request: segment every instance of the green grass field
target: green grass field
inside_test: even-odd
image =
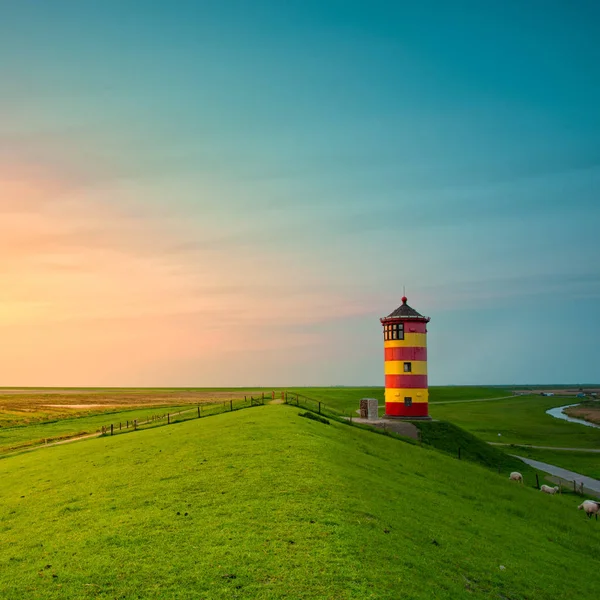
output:
[[[600,527],[575,509],[580,500],[572,496],[550,497],[469,462],[332,421],[330,426],[297,416],[299,411],[291,406],[265,406],[120,436],[99,438],[12,457],[0,461],[0,531],[0,597],[7,600],[105,598],[220,598],[451,599],[455,598],[530,600],[597,597],[598,585]]]
[[[475,434],[483,440],[511,444],[523,444],[559,447],[600,448],[600,429],[569,423],[545,414],[546,409],[570,403],[563,398],[535,396],[515,396],[517,397],[494,401],[437,405],[431,404],[430,413],[433,418],[451,422]]]
[[[358,409],[361,398],[375,398],[379,400],[380,404],[384,404],[384,387],[348,388],[341,387],[339,388],[289,388],[289,392],[303,395],[314,400],[322,402],[329,407],[345,414],[353,413]],[[473,386],[435,386],[429,388],[430,398],[430,403],[445,402],[451,402],[480,399],[498,398],[510,395],[507,391],[500,388],[492,388]]]

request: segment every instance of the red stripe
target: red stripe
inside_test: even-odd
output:
[[[384,320],[382,323],[383,325],[387,324],[391,324],[400,322],[404,323],[404,329],[405,333],[427,333],[427,326],[426,322],[422,321],[415,321],[409,320],[405,321],[401,319],[392,319],[388,320]]]
[[[386,361],[396,360],[419,361],[427,361],[427,347],[398,347],[396,348],[384,348],[384,357]]]
[[[428,387],[427,379],[427,375],[411,375],[408,374],[404,375],[385,375],[385,388],[401,388],[420,389],[424,389]]]
[[[428,402],[422,403],[414,403],[410,406],[407,406],[403,403],[386,403],[385,408],[387,416],[399,416],[422,417],[428,416]]]

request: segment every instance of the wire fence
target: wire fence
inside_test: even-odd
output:
[[[202,404],[173,412],[168,411],[150,415],[142,419],[124,420],[101,426],[98,430],[98,434],[111,436],[168,425],[240,410],[265,405],[264,393],[261,398],[246,397],[242,400],[236,399]]]
[[[283,399],[285,404],[297,406],[317,413],[323,415],[333,417],[339,419],[349,420],[351,423],[353,417],[352,412],[347,413],[324,403],[323,401],[317,400],[295,392],[283,392]]]

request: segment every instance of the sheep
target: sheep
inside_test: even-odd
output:
[[[577,508],[580,510],[584,510],[590,519],[594,514],[598,521],[598,514],[600,511],[600,503],[595,501],[590,500],[586,500]]]
[[[517,472],[511,472],[509,478],[511,480],[517,481],[521,483],[523,483],[523,477],[521,473]]]
[[[551,487],[546,485],[542,485],[540,489],[542,492],[553,495],[558,491],[559,491],[559,487],[557,486]]]

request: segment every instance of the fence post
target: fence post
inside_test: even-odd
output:
[[[127,421],[126,423],[126,427],[128,430],[129,426],[129,421]]]
[[[133,421],[134,425],[134,430],[137,430],[137,419]]]
[[[113,426],[112,422],[110,427],[111,431],[111,437],[113,434]]]
[[[120,426],[122,425],[120,421],[119,425],[119,429],[120,431],[122,427]]]
[[[201,414],[200,409],[200,405],[198,405],[197,410],[198,414],[198,418],[200,418]]]
[[[170,424],[170,414],[167,414],[168,424]]]
[[[276,399],[275,398],[275,393],[276,392],[272,391],[272,400]]]
[[[319,414],[321,414],[321,402],[319,402],[319,405],[318,410]]]
[[[539,480],[539,476],[537,472],[536,473],[536,487],[539,491],[540,487]]]
[[[231,411],[233,410],[232,405],[232,400],[230,400],[230,411]]]

